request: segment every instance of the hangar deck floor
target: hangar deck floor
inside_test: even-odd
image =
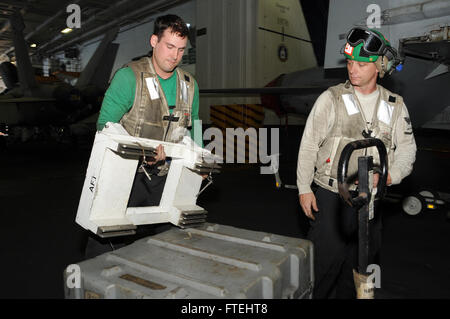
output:
[[[78,142],[78,147],[50,142],[37,141],[13,145],[0,153],[0,194],[2,217],[0,225],[2,261],[0,265],[0,272],[3,278],[0,298],[64,298],[62,273],[66,266],[83,260],[85,231],[74,222],[91,148],[91,139]],[[378,298],[450,298],[450,222],[444,209],[425,212],[415,216],[403,214],[399,203],[384,201],[382,205],[383,223],[383,244],[381,256],[382,269],[381,286],[377,293]],[[297,197],[297,191],[292,189],[275,190],[274,175],[261,175],[256,165],[224,165],[221,175],[216,176],[213,184],[199,197],[199,204],[209,212],[208,221],[248,229],[295,237],[305,238],[308,228],[308,221],[301,211]],[[448,132],[416,131],[416,138],[419,149],[413,174],[404,180],[402,184],[390,188],[390,192],[405,194],[423,189],[432,189],[450,194],[449,172],[450,166],[450,141]],[[284,183],[295,184],[296,159],[303,127],[280,128],[281,176]]]

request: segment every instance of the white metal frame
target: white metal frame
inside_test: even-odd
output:
[[[197,164],[206,163],[212,163],[219,159],[209,151],[198,146],[186,135],[180,143],[171,143],[130,136],[119,123],[107,123],[104,129],[96,134],[85,178],[76,218],[76,222],[84,228],[103,237],[116,236],[132,233],[136,225],[162,223],[169,222],[178,226],[182,226],[182,215],[207,213],[202,208],[196,205],[197,195],[199,193],[203,177],[194,171]],[[155,148],[159,145],[163,145],[166,156],[172,158],[165,185],[159,206],[139,207],[127,207],[127,205],[139,160],[139,155],[130,158],[119,153],[119,144],[143,149]]]

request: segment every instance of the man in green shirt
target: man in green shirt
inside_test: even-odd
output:
[[[178,67],[187,44],[189,30],[183,20],[175,15],[166,15],[156,18],[154,26],[154,31],[150,39],[150,43],[153,49],[151,57],[146,56],[129,63],[123,68],[118,70],[114,76],[104,98],[97,123],[97,129],[101,131],[107,122],[121,123],[129,135],[176,143],[180,141],[182,137],[190,132],[192,138],[197,135],[194,131],[202,129],[197,125],[199,104],[199,97],[198,86],[192,75]],[[158,206],[164,187],[170,159],[166,159],[163,147],[158,145],[155,158],[140,165],[136,173],[127,207]],[[153,229],[150,224],[149,227],[138,227],[138,231],[145,229],[144,235],[148,235],[148,229]],[[202,145],[202,141],[198,140],[197,144]],[[97,255],[99,250],[95,248]]]
[[[189,30],[183,20],[175,15],[165,15],[157,18],[155,22],[154,31],[150,39],[150,43],[153,49],[152,57],[144,57],[128,64],[123,68],[117,71],[105,95],[97,124],[97,129],[101,130],[107,122],[120,122],[130,135],[172,142],[180,141],[180,136],[172,136],[182,129],[191,129],[191,136],[194,137],[194,131],[202,129],[195,126],[198,116],[199,100],[198,86],[194,78],[188,73],[177,67],[181,60],[187,44]],[[158,205],[163,188],[167,169],[163,170],[160,165],[165,162],[165,154],[162,146],[158,146],[155,159],[142,165],[138,171],[130,198],[129,207]],[[154,189],[155,185],[159,185],[159,191],[147,192],[145,188]],[[155,177],[150,180],[145,172]],[[147,196],[149,192],[157,197]],[[202,141],[197,141],[200,146]]]

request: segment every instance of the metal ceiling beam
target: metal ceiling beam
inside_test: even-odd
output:
[[[59,34],[49,41],[44,44],[39,46],[38,52],[49,53],[60,51],[72,45],[86,41],[95,37],[115,26],[119,26],[127,24],[140,16],[149,15],[153,12],[157,12],[159,9],[164,8],[185,2],[187,0],[156,1],[127,14],[117,16],[116,12],[121,10],[128,3],[135,4],[135,0],[121,0],[110,5],[104,10],[94,15],[87,20],[82,22],[83,26],[83,34],[79,35],[74,34],[71,40],[67,40],[65,35]],[[38,26],[31,32],[25,35],[25,41],[38,34],[52,23],[63,15],[67,14],[66,9],[67,4],[73,3],[82,6],[83,0],[66,1],[62,9]],[[0,1],[1,5],[6,3],[26,8],[21,10],[23,16],[28,8],[32,13],[32,8],[28,3],[11,0],[9,1]],[[0,30],[0,34],[10,31],[10,24],[8,20]],[[84,0],[86,7],[93,7],[98,8],[98,6],[91,6],[92,3],[99,3],[95,0]],[[0,53],[5,55],[14,51],[14,46],[4,51],[0,46]],[[99,27],[94,24],[103,21],[113,21]],[[50,45],[55,45],[55,47],[49,49]]]
[[[156,11],[160,8],[178,4],[186,1],[184,0],[174,0],[170,1],[166,0],[160,0],[143,7],[124,15],[120,16],[119,20],[111,22],[96,28],[88,32],[85,31],[83,34],[58,46],[47,51],[48,53],[52,53],[56,52],[61,51],[65,48],[70,46],[90,39],[98,35],[98,33],[104,32],[109,29],[115,26],[119,26],[133,17],[137,15],[149,14],[150,13]],[[120,1],[120,5],[123,5],[131,0],[126,0],[124,1]],[[108,11],[118,8],[120,6],[115,6],[107,10]],[[96,21],[95,18],[97,17],[94,17],[88,21],[91,22]],[[45,46],[52,44],[48,42]],[[55,41],[61,38],[59,37],[53,41]],[[43,49],[41,46],[39,50]],[[103,15],[103,12],[100,14]]]
[[[0,0],[0,5],[5,4],[7,6],[12,6],[18,8],[24,8],[28,6],[29,5],[25,2],[23,2],[16,0],[2,0],[1,2]]]
[[[33,36],[39,32],[44,28],[50,24],[62,15],[67,13],[66,12],[66,7],[68,3],[71,3],[78,4],[83,0],[73,0],[65,3],[64,7],[65,8],[60,10],[55,14],[44,22],[38,26],[33,31],[29,33],[25,36],[25,40],[28,40]],[[14,51],[14,46],[12,46],[4,52],[2,53],[5,54],[5,55],[13,51]],[[5,31],[4,30],[0,30],[0,34]]]
[[[82,23],[84,28],[88,30],[90,29],[86,28],[86,26],[87,26],[93,22],[98,20],[98,16],[102,15],[106,15],[110,12],[131,1],[132,0],[123,0],[115,3],[107,9],[102,11],[98,14],[93,16],[89,19],[87,21],[83,21]],[[64,36],[60,34],[59,34],[45,44],[39,47],[41,48],[38,49],[42,50],[49,46],[50,45],[59,40]]]
[[[7,7],[9,8],[0,8],[0,11],[4,14],[8,15],[12,15],[13,14],[15,9],[13,8]],[[22,10],[24,10],[23,8]]]
[[[109,4],[105,4],[104,2],[95,0],[87,0],[87,4],[88,6],[97,8],[101,9],[105,9],[109,7]]]
[[[53,15],[55,11],[42,9],[41,8],[37,8],[33,6],[28,6],[27,9],[28,13],[34,14],[38,16],[49,17]]]

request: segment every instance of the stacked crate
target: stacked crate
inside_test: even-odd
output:
[[[137,241],[127,246],[75,264],[69,265],[64,272],[65,298],[70,299],[181,299],[187,300],[196,299],[311,299],[314,282],[313,265],[313,247],[312,242],[302,239],[242,229],[225,225],[206,223],[200,227],[184,229],[173,227],[166,231]]]

